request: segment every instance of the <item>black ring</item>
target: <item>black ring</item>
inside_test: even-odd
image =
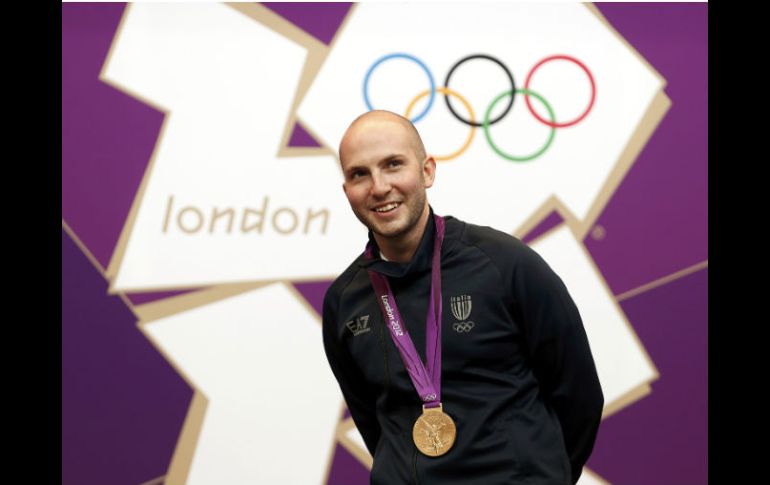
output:
[[[449,88],[449,80],[454,71],[463,63],[472,59],[480,58],[489,60],[497,64],[503,69],[510,81],[511,85],[511,93],[510,100],[507,107],[501,115],[490,122],[490,126],[496,123],[508,114],[513,105],[516,89],[513,77],[509,69],[499,60],[491,56],[484,54],[474,54],[466,57],[460,60],[452,66],[447,75],[444,84],[445,88]],[[482,122],[472,122],[461,117],[452,107],[449,96],[445,94],[445,101],[448,108],[455,118],[469,126],[480,127],[484,126]]]

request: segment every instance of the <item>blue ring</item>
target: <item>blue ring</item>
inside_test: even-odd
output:
[[[425,116],[432,106],[435,96],[436,89],[434,80],[427,66],[420,60],[410,54],[402,53],[393,53],[384,56],[374,62],[368,70],[364,79],[363,90],[364,99],[366,106],[370,111],[374,109],[369,99],[368,92],[368,84],[371,74],[378,65],[387,60],[394,58],[403,58],[414,61],[416,63],[424,70],[428,77],[430,84],[430,96],[427,105],[420,114],[411,119],[412,123],[417,123],[421,118]]]

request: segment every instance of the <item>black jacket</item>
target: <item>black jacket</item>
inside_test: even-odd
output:
[[[323,311],[323,337],[326,353],[352,417],[375,461],[371,473],[372,484],[491,484],[563,485],[576,483],[593,447],[601,417],[604,400],[581,317],[563,282],[536,252],[509,234],[446,217],[446,233],[442,249],[442,357],[441,390],[444,411],[454,419],[458,431],[455,445],[442,457],[427,457],[417,451],[412,439],[412,428],[423,407],[385,325],[366,270],[370,266],[387,275],[405,325],[421,357],[425,360],[425,328],[431,276],[431,257],[435,228],[432,213],[416,254],[408,264],[366,259],[361,254],[332,284],[325,295]],[[464,316],[458,304],[452,312],[452,301],[466,300]]]

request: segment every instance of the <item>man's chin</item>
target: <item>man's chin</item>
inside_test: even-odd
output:
[[[386,238],[394,238],[399,236],[405,233],[405,229],[403,223],[397,223],[389,224],[375,223],[370,221],[367,225],[370,230],[375,234],[381,237]]]

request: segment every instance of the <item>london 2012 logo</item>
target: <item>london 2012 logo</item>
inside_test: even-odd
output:
[[[426,63],[411,54],[399,52],[385,55],[374,61],[365,74],[363,82],[363,96],[366,107],[370,110],[376,109],[371,102],[369,92],[369,81],[374,71],[387,61],[400,58],[414,62],[423,70],[428,79],[430,88],[416,94],[402,114],[416,124],[427,115],[433,106],[435,97],[437,92],[444,95],[445,104],[454,118],[471,128],[469,133],[460,148],[449,154],[436,156],[436,160],[445,161],[459,157],[470,146],[477,128],[482,128],[487,142],[494,152],[504,159],[516,162],[528,162],[540,157],[552,144],[557,128],[564,128],[574,126],[586,118],[594,105],[596,94],[596,84],[590,69],[576,57],[561,54],[548,56],[537,62],[527,74],[523,88],[517,88],[513,75],[508,67],[500,60],[488,54],[472,54],[460,59],[448,70],[443,87],[436,87],[433,75]],[[534,73],[543,65],[554,60],[565,60],[573,63],[580,67],[588,78],[591,88],[590,100],[582,113],[573,119],[559,122],[551,105],[542,95],[530,89],[530,82]],[[479,121],[469,101],[460,93],[450,88],[450,80],[453,74],[462,64],[475,59],[483,59],[493,62],[503,70],[510,84],[510,89],[496,95],[484,112],[483,118]],[[550,128],[548,137],[544,145],[532,153],[516,155],[505,152],[493,140],[490,128],[508,115],[518,94],[522,95],[529,111],[537,121]],[[531,98],[537,99],[545,108],[548,114],[547,120],[532,107]],[[468,114],[467,118],[460,115],[452,104],[450,97],[456,98],[464,107]],[[412,112],[417,103],[427,95],[429,99],[422,111],[413,116]],[[503,112],[492,120],[492,111],[504,99],[508,100]]]

